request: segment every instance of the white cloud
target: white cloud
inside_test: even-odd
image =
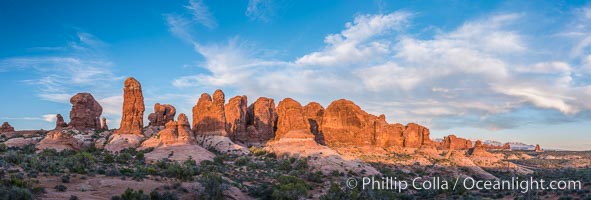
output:
[[[399,30],[405,26],[411,14],[403,11],[399,11],[385,15],[361,15],[356,17],[353,23],[347,23],[345,30],[338,34],[327,35],[324,41],[327,46],[321,51],[315,52],[305,55],[298,59],[295,63],[303,65],[316,65],[323,66],[346,65],[353,65],[362,62],[369,62],[385,55],[389,52],[390,42],[387,40],[380,40],[377,37],[389,32]]]
[[[591,103],[579,99],[591,96],[591,86],[579,86],[574,83],[573,66],[569,60],[540,57],[538,49],[531,48],[532,39],[519,26],[525,14],[499,14],[468,21],[451,31],[438,31],[429,39],[405,33],[404,28],[410,26],[409,18],[414,14],[401,11],[388,14],[359,15],[339,33],[327,35],[325,39],[325,47],[318,51],[308,53],[292,61],[272,60],[261,56],[248,47],[241,45],[238,39],[232,39],[228,44],[216,45],[204,45],[194,41],[195,50],[206,59],[200,65],[208,72],[177,78],[173,84],[178,87],[230,88],[239,94],[245,94],[254,99],[259,96],[267,96],[277,98],[292,97],[304,104],[308,101],[318,101],[326,106],[331,100],[349,97],[371,113],[385,113],[392,122],[417,122],[437,128],[448,128],[452,125],[464,123],[468,126],[487,127],[491,129],[513,128],[531,122],[515,113],[523,109],[554,110],[561,112],[568,118],[584,110],[591,110]],[[536,122],[545,123],[547,119],[539,117]]]
[[[56,119],[56,114],[46,114],[42,116],[43,120],[49,122],[55,122],[57,118]]]
[[[193,20],[197,22],[210,29],[213,29],[217,27],[217,23],[209,9],[203,2],[202,0],[189,0],[189,5],[185,6],[188,10],[190,10],[193,17]]]
[[[274,14],[274,8],[273,1],[271,0],[249,0],[248,5],[244,14],[252,20],[266,22],[270,21],[270,19]]]

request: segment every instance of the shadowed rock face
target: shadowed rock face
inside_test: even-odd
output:
[[[149,114],[148,118],[149,122],[149,126],[163,126],[169,121],[173,121],[176,114],[176,110],[174,106],[167,104],[162,104],[156,103],[154,106],[154,113]]]
[[[120,124],[120,128],[114,133],[118,134],[130,134],[141,135],[143,130],[143,116],[145,109],[144,104],[144,100],[141,85],[136,79],[130,77],[125,80],[124,85],[124,99],[123,104],[122,119]]]
[[[56,125],[55,129],[59,129],[68,127],[68,125],[64,120],[64,119],[61,114],[57,114],[56,117]]]
[[[0,127],[0,133],[10,132],[14,132],[16,130],[7,122],[3,122],[3,123]]]
[[[247,123],[247,128],[246,133],[236,133],[234,141],[247,144],[259,144],[267,142],[269,140],[274,138],[275,134],[275,128],[277,120],[277,114],[273,98],[260,97],[252,104],[247,108],[247,115],[246,119]]]
[[[377,117],[364,111],[350,100],[341,99],[331,103],[324,112],[322,119],[321,129],[327,145],[349,145],[386,147],[395,146],[410,148],[418,148],[424,146],[433,147],[435,144],[431,141],[429,129],[414,123],[410,123],[405,126],[398,124],[388,124],[385,119],[384,115]]]
[[[275,135],[275,139],[277,140],[290,131],[300,130],[311,135],[309,126],[308,125],[303,114],[303,112],[301,104],[291,98],[287,98],[279,102],[277,109],[278,118],[277,123],[277,130]]]
[[[315,136],[315,141],[320,144],[325,145],[324,136],[320,128],[320,123],[322,123],[322,118],[324,113],[324,109],[319,103],[313,102],[311,102],[307,104],[307,105],[303,107],[303,111],[304,117],[308,124],[310,128],[311,133]]]
[[[225,97],[224,93],[218,89],[213,93],[213,99],[208,93],[203,93],[197,103],[192,109],[193,113],[193,131],[196,135],[205,136],[227,136],[226,127],[225,113],[224,109]]]
[[[94,98],[90,93],[78,93],[69,100],[72,105],[72,109],[70,112],[70,120],[69,127],[75,129],[97,129],[97,130],[101,128],[100,120],[100,116],[102,113],[102,107]]]
[[[225,112],[226,124],[226,130],[230,139],[235,140],[237,135],[245,135],[247,126],[247,96],[237,96],[230,99],[224,108]]]

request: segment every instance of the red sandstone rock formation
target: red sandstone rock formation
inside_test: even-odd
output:
[[[68,126],[68,125],[64,120],[64,119],[61,114],[57,114],[56,117],[56,125],[55,129],[67,128]]]
[[[101,129],[103,130],[107,130],[109,129],[107,124],[107,120],[104,116],[102,119]]]
[[[543,150],[541,149],[539,144],[536,144],[535,148],[535,152],[543,152]]]
[[[377,117],[364,111],[358,106],[349,100],[341,99],[331,103],[324,112],[322,120],[321,129],[325,138],[326,144],[335,146],[344,145],[371,146],[377,146],[386,148],[393,146],[397,146],[409,148],[417,148],[425,146],[431,147],[435,145],[431,139],[429,129],[414,123],[410,123],[405,126],[398,124],[388,124],[385,119],[384,115]]]
[[[162,104],[156,103],[154,106],[154,113],[149,114],[148,118],[149,122],[149,126],[163,126],[169,121],[173,121],[176,114],[176,110],[174,106],[167,104]]]
[[[0,127],[0,133],[13,132],[16,130],[7,122],[3,122],[3,123]]]
[[[445,137],[441,143],[440,148],[443,149],[463,150],[467,150],[471,148],[472,148],[472,141],[467,139],[457,137],[454,135],[450,135]]]
[[[321,130],[320,129],[320,125],[322,122],[322,118],[324,114],[324,108],[318,103],[314,102],[310,102],[305,106],[303,108],[303,113],[306,120],[310,128],[311,133],[314,135],[315,141],[319,144],[325,145],[324,136]]]
[[[504,144],[502,149],[507,150],[511,150],[511,147],[509,143],[506,143]]]
[[[225,99],[224,93],[218,89],[213,93],[213,99],[208,93],[203,93],[197,103],[192,109],[193,113],[193,130],[196,135],[203,136],[227,136],[226,127],[225,123],[226,123],[224,107]]]
[[[177,121],[177,128],[178,136],[177,143],[186,144],[191,144],[195,142],[195,139],[194,134],[191,129],[190,124],[187,117],[184,113],[180,113],[178,116]]]
[[[101,128],[100,120],[100,116],[102,113],[102,107],[94,98],[90,93],[78,93],[69,100],[72,105],[72,109],[70,112],[70,120],[69,127],[75,129],[97,129],[97,130]]]
[[[260,97],[252,104],[247,108],[247,130],[245,134],[241,133],[236,133],[234,141],[246,144],[261,144],[266,142],[271,139],[275,137],[274,130],[277,120],[277,114],[273,98]]]
[[[469,154],[472,156],[476,156],[485,157],[489,155],[490,153],[487,152],[487,151],[480,140],[477,140],[474,145],[474,147],[470,150]]]
[[[230,99],[224,108],[226,121],[226,129],[228,136],[231,140],[235,140],[236,135],[245,135],[246,133],[247,119],[246,121],[247,111],[247,96],[237,96]]]
[[[279,102],[277,109],[278,118],[277,123],[277,129],[275,135],[275,140],[279,139],[284,135],[291,131],[302,131],[305,133],[309,133],[311,138],[314,138],[310,131],[310,129],[303,114],[303,112],[301,104],[291,98],[287,98]]]
[[[130,77],[125,80],[124,85],[124,99],[123,104],[122,119],[120,124],[120,128],[114,133],[119,134],[130,134],[141,135],[143,130],[143,114],[145,110],[144,103],[144,99],[142,93],[141,85],[135,78]]]

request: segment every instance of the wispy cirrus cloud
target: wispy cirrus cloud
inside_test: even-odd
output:
[[[245,15],[251,19],[251,20],[263,22],[269,22],[274,15],[275,9],[274,1],[270,0],[249,0],[248,5],[245,12]]]
[[[203,0],[189,0],[189,4],[185,6],[191,13],[192,17],[193,20],[198,23],[210,29],[215,29],[218,25],[213,15],[209,9],[204,3]]]

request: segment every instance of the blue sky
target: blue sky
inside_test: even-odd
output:
[[[265,0],[230,1],[178,1],[127,2],[113,1],[0,1],[0,61],[0,121],[8,121],[18,129],[50,129],[54,127],[53,116],[60,112],[67,120],[70,108],[69,98],[77,92],[91,92],[102,105],[111,127],[118,127],[121,109],[123,79],[132,75],[142,83],[148,114],[156,102],[174,104],[180,112],[189,113],[201,93],[221,88],[225,91],[227,99],[236,95],[246,94],[251,102],[260,96],[274,97],[277,102],[289,96],[305,104],[310,101],[317,101],[326,107],[332,100],[343,98],[351,99],[372,114],[385,113],[389,122],[418,122],[431,128],[433,139],[452,134],[473,139],[491,139],[501,141],[520,141],[549,148],[591,150],[591,3],[580,1],[274,1]]]

